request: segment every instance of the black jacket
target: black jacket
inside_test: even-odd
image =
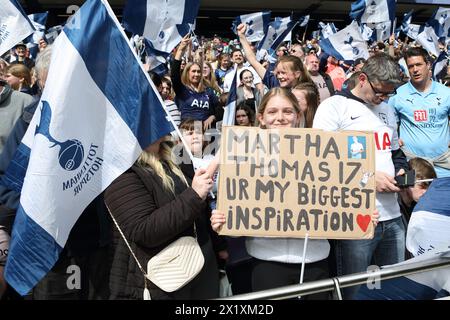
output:
[[[146,269],[147,261],[172,242],[181,237],[194,234],[194,221],[198,218],[205,208],[206,204],[191,187],[184,186],[184,190],[178,193],[176,189],[177,197],[163,188],[161,179],[150,170],[134,165],[132,168],[117,178],[107,189],[105,193],[105,202],[122,230],[141,265]],[[137,264],[131,255],[124,241],[114,227],[115,249],[110,278],[111,299],[143,299],[144,277]],[[174,294],[166,293],[150,282],[150,291],[152,299],[172,299]],[[204,233],[201,225],[196,225],[198,234]],[[172,176],[176,185],[177,185],[176,177]]]

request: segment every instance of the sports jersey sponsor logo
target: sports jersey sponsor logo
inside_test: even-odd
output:
[[[350,116],[351,120],[355,120],[361,116],[351,116],[351,118]]]
[[[428,110],[415,110],[414,113],[414,117],[415,121],[420,122],[424,122],[428,120],[427,111]]]
[[[379,132],[381,133],[376,132],[374,133],[376,146],[377,150],[390,150],[391,148],[391,144],[390,137],[388,132]]]
[[[207,101],[205,101],[194,99],[191,105],[191,107],[203,108],[204,109],[209,109],[209,102]]]

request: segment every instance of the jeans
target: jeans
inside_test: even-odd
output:
[[[336,247],[335,249],[338,275],[344,275],[362,272],[365,272],[370,265],[383,266],[398,263],[405,260],[405,227],[401,217],[386,221],[379,222],[375,230],[373,239],[351,240],[342,240],[336,241]],[[359,285],[342,289],[344,299],[353,299],[359,289]]]

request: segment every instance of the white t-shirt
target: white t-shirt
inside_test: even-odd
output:
[[[330,97],[330,92],[326,84],[326,82],[323,76],[319,74],[315,76],[311,75],[311,78],[316,85],[318,89],[320,97],[320,100],[321,102]]]
[[[260,83],[261,83],[261,79],[253,67],[244,65],[244,66],[237,70],[237,85],[239,85],[240,81],[240,73],[245,70],[250,70],[253,74],[254,79],[253,82],[253,86],[255,86]],[[232,84],[233,78],[235,73],[234,70],[225,75],[223,88],[225,93],[229,92]]]
[[[384,102],[376,106],[364,104],[360,101],[337,94],[322,102],[319,106],[314,118],[313,128],[321,129],[329,131],[345,130],[368,131],[374,132],[375,138],[376,156],[375,154],[376,171],[381,171],[391,176],[395,176],[395,169],[393,164],[391,151],[399,149],[397,130],[397,126],[394,111],[391,107]],[[396,193],[376,193],[376,206],[380,215],[379,221],[385,221],[394,219],[401,215]]]
[[[246,247],[248,254],[260,260],[281,262],[286,263],[302,263],[304,243],[304,239],[293,238],[246,237]],[[309,239],[307,245],[305,259],[305,263],[312,263],[328,258],[330,247],[328,240],[324,239]]]

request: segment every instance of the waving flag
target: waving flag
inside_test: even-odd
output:
[[[47,29],[45,36],[45,38],[48,44],[52,44],[63,29],[63,26],[59,25],[58,25]]]
[[[300,27],[304,27],[308,24],[310,19],[310,15],[306,15],[304,16],[300,19],[298,20],[300,21],[299,24]]]
[[[406,34],[409,27],[412,21],[412,15],[414,11],[415,10],[410,10],[410,11],[404,14],[402,22],[400,27],[402,32],[403,31]]]
[[[283,18],[277,16],[274,21],[269,24],[268,30],[265,36],[261,41],[258,46],[257,57],[260,61],[264,56],[272,63],[276,61],[276,57],[275,55],[277,47],[281,44],[289,33],[294,28],[298,21],[293,21],[291,17],[287,17]]]
[[[45,38],[46,20],[47,22],[48,11],[43,13],[37,13],[28,15],[28,17],[32,23],[36,31],[26,39],[24,41],[27,45],[30,51],[30,55],[32,58],[36,58],[38,52],[38,48],[39,40]]]
[[[54,43],[51,63],[44,91],[39,105],[19,148],[29,155],[29,163],[21,192],[20,205],[16,216],[5,274],[7,282],[24,296],[51,269],[65,245],[71,229],[85,208],[114,180],[133,164],[143,149],[172,130],[167,120],[161,99],[128,42],[125,34],[106,0],[87,0],[72,18],[78,21],[76,29],[66,26]],[[13,178],[22,175],[23,167],[7,168]]]
[[[443,295],[448,297],[450,290],[450,266],[437,269],[381,281],[379,288],[375,288],[369,289],[366,285],[362,285],[356,297],[357,300],[431,300]],[[438,259],[450,259],[450,251],[446,250],[441,252],[437,251],[429,252],[421,256],[390,266],[390,267],[401,266],[417,263],[421,263]]]
[[[135,34],[141,35],[150,41],[157,40],[160,36],[161,31],[165,32],[170,29],[169,33],[173,33],[173,28],[176,28],[176,25],[182,25],[193,24],[198,12],[201,0],[128,0],[123,13],[123,21],[125,29]]]
[[[233,126],[235,123],[236,104],[237,98],[237,70],[235,67],[233,80],[230,89],[224,113],[222,124],[222,126]]]
[[[427,25],[432,27],[434,30],[437,36],[440,37],[449,38],[450,36],[450,8],[440,7],[435,11],[435,12],[431,18],[427,21]]]
[[[430,250],[443,250],[450,247],[450,199],[448,195],[450,194],[450,178],[440,178],[434,180],[425,194],[420,199],[415,207],[410,219],[408,226],[406,241],[406,248],[415,256],[422,254]]]
[[[17,0],[0,0],[0,56],[12,48],[17,44],[35,31],[33,26]]]
[[[239,24],[243,23],[247,24],[246,34],[245,35],[248,41],[253,42],[262,40],[268,28],[271,16],[271,11],[266,11],[262,12],[258,12],[238,16],[233,22],[233,30],[236,35],[236,29]]]
[[[373,29],[372,40],[375,41],[379,41],[383,42],[389,39],[391,32],[392,25],[391,21],[387,21],[379,23],[367,24]]]
[[[442,51],[439,56],[433,64],[432,69],[432,74],[433,80],[437,81],[438,79],[439,74],[447,67],[449,60],[449,58],[447,52],[443,51]]]
[[[363,38],[359,29],[359,27],[356,21],[353,21],[350,25],[338,32],[330,36],[326,39],[320,41],[320,45],[323,50],[330,55],[335,57],[339,60],[355,60],[358,58],[362,58],[367,59],[369,55],[366,42]]]
[[[322,38],[325,39],[334,34],[337,32],[337,28],[335,27],[334,23],[328,23],[326,24],[322,22],[319,22],[319,27],[321,30]]]
[[[440,53],[439,44],[439,39],[435,32],[433,28],[428,26],[424,28],[422,32],[417,35],[416,41],[425,49],[430,53],[437,57]]]
[[[396,0],[357,0],[351,4],[351,10],[350,15],[351,19],[356,20],[363,23],[377,23],[389,21],[393,21],[395,18],[396,4]]]
[[[409,38],[416,40],[419,34],[424,31],[424,26],[419,25],[415,24],[410,24],[407,29],[406,32],[404,31]]]
[[[373,30],[366,24],[361,24],[360,27],[360,31],[363,38],[366,41],[372,40]]]

